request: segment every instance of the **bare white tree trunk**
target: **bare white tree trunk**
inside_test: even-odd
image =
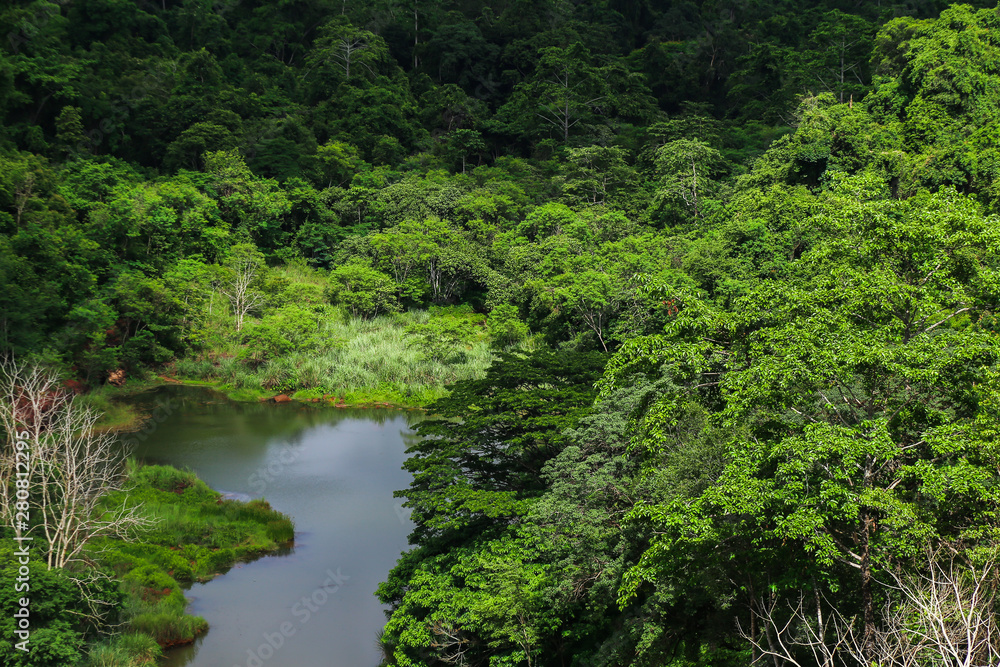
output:
[[[42,439],[37,452],[46,482],[40,500],[42,505],[40,515],[42,532],[48,544],[47,562],[50,568],[66,568],[80,560],[84,550],[94,539],[101,537],[127,538],[132,530],[146,523],[139,513],[139,507],[123,501],[119,507],[106,505],[106,495],[121,490],[125,479],[124,452],[113,435],[96,431],[95,424],[101,416],[91,408],[81,406],[71,398],[56,417],[48,434]]]
[[[221,287],[220,292],[229,300],[234,312],[236,327],[237,332],[242,330],[244,318],[249,312],[261,304],[263,299],[260,293],[254,288],[254,284],[259,276],[263,266],[262,262],[255,254],[247,252],[237,257],[230,266],[231,276]]]
[[[752,633],[738,626],[740,634],[752,645],[758,661],[769,657],[776,665],[789,665],[795,667],[833,667],[834,656],[846,638],[840,636],[842,617],[822,613],[822,596],[817,592],[811,601],[803,592],[795,603],[779,604],[779,597],[774,595],[757,600],[753,610],[754,620],[751,624]]]
[[[100,536],[123,536],[128,530],[144,523],[137,513],[138,507],[111,507],[104,505],[105,496],[123,487],[125,453],[112,434],[100,432],[94,427],[101,414],[82,405],[72,393],[64,389],[55,374],[16,361],[5,361],[0,364],[0,420],[7,435],[5,447],[0,454],[3,466],[5,500],[9,500],[12,492],[10,481],[19,471],[27,481],[32,532],[37,532],[46,542],[46,557],[49,567],[64,568],[77,561],[88,543]],[[14,518],[15,503],[4,503],[3,520],[20,532],[28,529]],[[15,446],[18,441],[28,444],[23,450]]]
[[[123,500],[114,506],[107,501],[108,495],[123,488],[126,455],[113,436],[94,429],[100,413],[81,404],[74,394],[64,389],[55,374],[20,362],[6,360],[0,363],[0,424],[5,432],[4,446],[0,453],[0,489],[4,495],[2,514],[5,525],[13,526],[18,537],[29,537],[44,556],[49,568],[65,568],[81,589],[94,617],[100,617],[110,604],[91,594],[95,574],[85,553],[86,547],[99,537],[128,537],[132,530],[149,525],[149,520],[140,514],[140,508]],[[12,502],[18,490],[27,492],[24,506]]]
[[[11,360],[4,360],[0,365],[0,423],[5,433],[4,447],[0,452],[0,491],[3,495],[0,515],[5,525],[13,526],[18,537],[22,535],[21,521],[16,521],[16,495],[18,479],[27,480],[22,486],[32,483],[37,477],[44,487],[47,480],[42,476],[37,475],[40,459],[35,448],[52,425],[55,417],[69,400],[69,393],[65,391],[55,375],[44,371],[36,366],[31,366]],[[27,447],[19,446],[19,443],[27,443]]]
[[[997,618],[998,574],[995,562],[976,563],[957,555],[957,551],[945,545],[926,550],[926,562],[921,562],[913,573],[889,572],[888,583],[880,583],[888,599],[877,620],[876,627],[866,632],[865,625],[856,618],[846,618],[819,594],[810,602],[803,593],[796,603],[781,605],[775,600],[758,602],[753,632],[739,631],[754,648],[759,660],[769,655],[777,665],[828,667],[843,663],[843,657],[848,656],[858,664],[882,667],[989,667],[1000,665],[1000,625]]]

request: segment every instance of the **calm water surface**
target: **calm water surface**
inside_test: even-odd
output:
[[[171,667],[374,667],[379,661],[376,639],[386,617],[373,593],[405,548],[411,524],[392,491],[408,487],[411,477],[401,468],[415,415],[399,411],[320,408],[297,404],[238,404],[208,390],[186,387],[162,387],[134,399],[155,416],[144,432],[132,436],[136,456],[149,463],[165,463],[194,470],[210,487],[243,498],[264,496],[275,508],[291,516],[296,524],[295,545],[287,552],[239,565],[207,583],[193,585],[187,593],[190,613],[205,617],[211,629],[193,645],[172,650],[165,664]]]

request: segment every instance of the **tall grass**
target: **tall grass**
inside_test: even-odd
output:
[[[138,506],[152,524],[132,542],[107,538],[95,543],[95,554],[102,565],[118,575],[125,598],[121,615],[125,634],[90,648],[89,663],[92,667],[129,667],[155,663],[160,648],[189,642],[208,628],[205,620],[185,613],[186,601],[179,581],[206,580],[237,562],[275,549],[293,538],[294,528],[290,518],[274,510],[263,499],[246,502],[225,500],[192,473],[167,466],[140,466],[130,459],[127,468],[128,484],[126,489],[107,498],[108,507],[118,507],[122,502]]]
[[[137,667],[155,665],[158,659],[163,655],[162,648],[151,635],[139,633],[127,633],[92,647],[89,652],[89,667]]]
[[[261,307],[247,316],[243,330],[237,333],[228,301],[213,292],[191,339],[196,342],[192,351],[165,370],[182,379],[213,382],[233,397],[248,399],[283,393],[306,399],[329,399],[352,403],[390,402],[403,405],[421,405],[445,394],[447,385],[459,380],[482,377],[493,360],[487,317],[466,306],[437,307],[383,315],[370,319],[354,319],[329,302],[328,275],[299,261],[269,270],[260,287]],[[512,343],[530,349],[532,339]]]
[[[428,311],[415,311],[378,317],[370,320],[348,319],[339,309],[328,308],[325,316],[318,322],[316,344],[308,349],[294,351],[255,366],[237,359],[238,346],[222,345],[176,363],[174,371],[183,378],[213,380],[237,390],[256,390],[272,393],[306,392],[307,397],[332,396],[349,403],[384,401],[405,404],[420,404],[444,394],[446,385],[459,380],[483,376],[493,358],[487,334],[475,325],[468,314],[439,316],[466,321],[470,336],[455,346],[454,354],[444,360],[430,356],[419,345],[419,337],[412,332],[414,326],[427,324],[432,317]]]

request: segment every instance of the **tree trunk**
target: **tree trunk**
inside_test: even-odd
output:
[[[865,651],[873,645],[876,627],[871,556],[871,540],[873,529],[874,519],[867,508],[862,508],[860,515],[862,526],[860,539],[861,569],[861,588],[863,612],[863,628],[862,645]]]

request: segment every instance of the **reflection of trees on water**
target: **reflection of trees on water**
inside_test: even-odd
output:
[[[151,438],[160,439],[184,431],[197,433],[197,439],[208,442],[217,437],[239,437],[242,445],[250,451],[266,448],[272,440],[279,437],[291,448],[300,445],[309,431],[320,426],[334,426],[352,419],[383,426],[404,418],[408,427],[399,430],[408,446],[418,439],[409,429],[424,418],[422,411],[379,408],[338,408],[325,405],[294,402],[277,404],[270,402],[238,402],[209,387],[165,385],[130,396],[127,400],[148,418],[144,426],[136,432],[123,435],[122,440],[126,445],[137,445]],[[167,431],[161,431],[162,424],[167,424]]]

